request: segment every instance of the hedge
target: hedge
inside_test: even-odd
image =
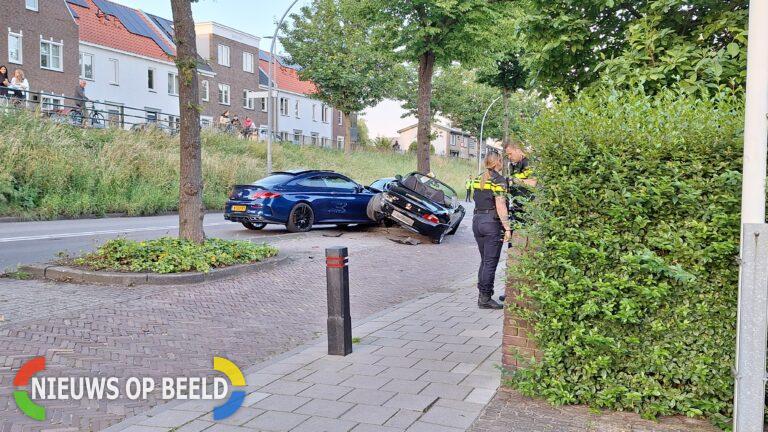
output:
[[[743,119],[743,99],[737,95],[725,95],[708,102],[668,92],[655,96],[609,93],[584,95],[561,104],[531,124],[523,137],[533,148],[536,174],[540,183],[536,199],[528,205],[532,225],[528,228],[539,240],[538,249],[509,270],[528,280],[521,293],[535,306],[529,311],[514,311],[535,323],[535,340],[544,353],[543,360],[513,374],[512,383],[524,394],[543,397],[556,404],[587,404],[595,408],[638,412],[647,418],[676,414],[703,416],[724,427],[732,414],[733,378],[738,281],[738,261]]]

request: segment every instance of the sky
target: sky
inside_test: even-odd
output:
[[[292,0],[202,0],[192,4],[194,20],[199,22],[213,21],[262,38],[260,49],[269,50],[271,41],[264,36],[271,37],[275,30],[276,23],[290,5]],[[402,128],[417,123],[414,117],[401,119],[402,110],[398,102],[388,100],[376,106],[365,110],[363,117],[368,125],[370,138],[381,136],[393,137],[397,135],[396,131]],[[172,19],[170,0],[112,0],[118,3],[139,9],[168,19]],[[310,4],[310,0],[299,0],[290,12],[297,12],[302,6]],[[278,46],[277,53],[282,50]]]

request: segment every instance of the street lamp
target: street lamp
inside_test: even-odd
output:
[[[267,113],[268,120],[267,124],[267,176],[272,172],[272,161],[273,125],[274,107],[275,101],[272,96],[275,84],[274,81],[274,52],[279,31],[286,17],[291,9],[299,0],[294,0],[285,11],[277,25],[271,42],[268,72],[268,90]]]
[[[481,152],[481,148],[483,140],[483,133],[484,123],[487,115],[492,106],[502,97],[499,96],[493,100],[487,108],[483,116],[481,123],[480,134],[477,151],[477,165],[478,173],[482,171],[481,164],[481,158],[480,156]]]

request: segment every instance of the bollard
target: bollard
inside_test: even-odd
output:
[[[344,247],[332,247],[326,249],[326,265],[328,316],[327,322],[328,334],[328,354],[345,356],[352,353],[351,315],[350,311],[349,290],[348,249]]]

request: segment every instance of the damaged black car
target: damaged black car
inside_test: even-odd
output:
[[[466,213],[464,207],[460,205],[458,197],[454,189],[434,177],[414,172],[404,177],[398,176],[393,179],[382,179],[373,183],[377,186],[371,188],[381,190],[370,201],[367,208],[368,217],[376,221],[390,220],[411,231],[419,233],[430,238],[433,243],[442,243],[446,235],[452,235],[456,233]]]

